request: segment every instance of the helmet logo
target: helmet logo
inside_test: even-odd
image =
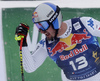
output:
[[[57,18],[58,14],[59,13],[55,13],[53,17],[49,20],[50,24],[52,22]]]
[[[53,10],[51,10],[49,14],[46,16],[49,17],[53,12]]]
[[[37,12],[34,12],[32,18],[34,18],[38,17],[38,16]]]

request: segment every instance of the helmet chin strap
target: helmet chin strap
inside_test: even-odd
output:
[[[54,38],[51,39],[51,41],[53,41],[57,40],[58,29],[57,28],[55,34]]]
[[[54,29],[54,27],[52,23],[51,25],[54,30],[56,30],[54,38],[50,41],[53,41],[57,39],[58,30],[60,29]]]
[[[57,39],[58,29],[56,29],[55,35],[54,39],[56,40]]]

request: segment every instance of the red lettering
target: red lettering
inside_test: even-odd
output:
[[[69,54],[64,56],[65,55],[61,55],[59,56],[62,61],[63,61],[75,56],[75,55],[79,55],[78,54],[83,52],[87,50],[88,48],[86,44],[82,45],[82,48],[80,49],[74,49],[72,52],[71,50]]]
[[[87,45],[85,44],[81,47],[83,47],[84,51],[88,49]]]
[[[65,60],[64,57],[64,55],[61,55],[60,58],[61,60]]]
[[[74,49],[73,51],[75,55],[79,54],[79,50],[78,49]]]
[[[70,51],[69,57],[73,57],[74,55],[72,51]]]
[[[70,58],[69,57],[67,54],[65,57],[65,60]]]
[[[79,50],[80,54],[81,53],[85,50],[82,48],[80,49]]]

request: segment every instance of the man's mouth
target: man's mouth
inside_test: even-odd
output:
[[[44,34],[48,37],[50,34],[51,33],[46,33]]]

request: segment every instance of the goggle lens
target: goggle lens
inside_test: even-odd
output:
[[[40,29],[44,31],[48,29],[49,27],[49,25],[47,21],[42,21],[44,22],[35,23],[35,25],[36,25],[38,29]]]

